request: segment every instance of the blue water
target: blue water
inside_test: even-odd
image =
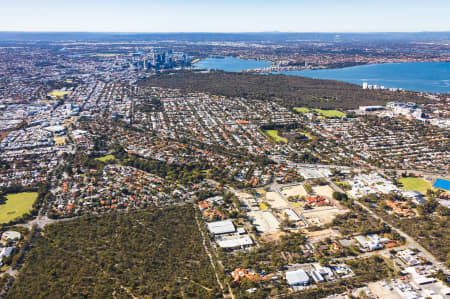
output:
[[[450,182],[449,180],[441,179],[437,179],[435,183],[434,182],[433,187],[435,187],[447,190],[448,191],[450,191]]]
[[[236,72],[253,69],[259,68],[263,68],[271,66],[273,62],[261,60],[254,60],[240,59],[232,57],[224,57],[222,58],[206,58],[194,64],[193,67],[195,69],[210,69],[221,70],[231,72]]]
[[[401,88],[405,90],[430,92],[445,93],[450,93],[450,63],[446,62],[423,62],[421,63],[394,63],[367,65],[336,69],[307,70],[297,71],[290,71],[280,72],[283,74],[301,76],[320,79],[328,79],[342,81],[361,85],[364,81],[371,85],[385,86],[387,88]]]

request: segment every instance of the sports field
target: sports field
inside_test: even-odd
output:
[[[346,114],[340,111],[336,110],[328,110],[314,109],[314,111],[315,111],[321,115],[328,118],[332,118],[336,117],[340,118],[346,116]]]
[[[48,96],[55,98],[59,98],[63,97],[68,94],[70,94],[70,92],[68,91],[54,90],[49,93],[48,92]]]
[[[6,223],[14,219],[23,215],[31,210],[33,204],[37,198],[38,194],[37,192],[22,192],[24,193],[19,193],[6,195],[7,200],[5,204],[0,205],[0,223]]]
[[[95,159],[100,161],[101,161],[101,162],[112,161],[116,159],[114,155],[108,155],[101,157]]]
[[[309,108],[303,107],[295,107],[294,110],[299,113],[307,113],[311,111]]]
[[[431,184],[423,179],[415,177],[403,177],[405,178],[400,178],[399,181],[401,184],[401,188],[405,190],[417,191],[426,194],[427,189],[433,189]]]
[[[286,143],[288,140],[285,138],[278,135],[278,131],[276,130],[265,130],[265,134],[275,141],[277,142],[281,142]]]
[[[346,116],[346,114],[340,111],[336,110],[328,110],[316,109],[312,109],[304,107],[295,107],[294,110],[299,113],[307,113],[311,111],[314,111],[323,116],[329,118],[333,118],[337,117],[340,118]]]

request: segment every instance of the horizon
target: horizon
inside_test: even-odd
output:
[[[211,32],[225,32],[229,33],[252,32],[345,32],[399,32],[450,31],[450,2],[443,0],[401,0],[397,1],[377,0],[369,2],[353,0],[343,0],[338,2],[331,0],[305,1],[281,0],[276,3],[266,0],[248,0],[244,1],[230,0],[225,3],[219,3],[203,0],[195,0],[187,2],[179,0],[170,0],[163,2],[139,0],[105,0],[68,2],[51,0],[34,1],[30,0],[19,0],[4,3],[0,12],[0,27],[3,31],[38,32],[129,32],[137,33],[156,32],[168,33],[177,32],[204,32],[206,27]]]

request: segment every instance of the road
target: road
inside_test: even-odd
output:
[[[205,251],[207,254],[209,258],[211,264],[214,270],[217,282],[220,287],[222,291],[223,296],[226,297],[224,293],[225,291],[224,287],[222,283],[219,278],[216,267],[213,260],[212,255],[207,245],[207,243],[205,235],[202,229],[201,230],[201,226],[198,215],[197,210],[195,212],[195,219],[200,233],[202,237],[202,240]]]
[[[270,189],[279,194],[279,195],[282,199],[288,203],[288,201],[282,193],[282,188],[298,185],[300,183],[294,183],[281,185],[276,182],[274,182],[269,185]],[[304,216],[303,211],[303,210],[298,208],[296,209],[295,210],[296,214],[299,216],[304,223],[306,227],[312,226],[308,219]]]
[[[375,213],[370,209],[366,206],[360,202],[356,200],[353,201],[366,211],[370,215],[374,218],[389,226],[393,231],[395,231],[405,239],[408,243],[410,248],[414,248],[422,252],[425,257],[439,269],[441,269],[445,274],[450,275],[449,271],[442,262],[441,262],[430,252],[422,246],[410,236],[404,232],[397,228],[393,226]],[[333,189],[340,192],[345,193],[343,190],[332,182],[329,178],[328,181]]]
[[[51,219],[46,216],[39,216],[34,219],[26,223],[22,224],[18,224],[15,226],[20,226],[25,227],[31,230],[31,229],[35,224],[40,229],[44,228],[47,225],[58,222],[64,221],[68,221],[73,220],[80,217],[77,217],[79,216],[69,218],[53,219]]]

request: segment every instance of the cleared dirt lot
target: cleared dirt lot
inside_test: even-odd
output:
[[[277,231],[275,232],[269,233],[265,233],[261,235],[261,238],[263,241],[270,242],[276,241],[281,239],[281,237],[286,235],[286,233],[281,231]]]
[[[392,290],[392,291],[387,288],[382,286],[382,282],[380,281],[376,281],[378,282],[373,282],[368,284],[368,286],[370,290],[372,293],[380,298],[400,299],[402,298],[398,293]]]
[[[276,209],[280,209],[289,208],[289,203],[284,199],[282,197],[279,193],[275,192],[267,192],[266,197],[266,201],[270,204],[272,208]]]
[[[323,225],[332,222],[335,217],[340,214],[344,214],[349,210],[342,210],[335,207],[332,207],[328,206],[326,207],[319,207],[315,208],[312,210],[303,210],[303,214],[309,222],[313,225]]]
[[[306,234],[310,239],[313,243],[325,240],[327,238],[339,238],[343,236],[336,230],[332,229],[326,229],[324,230],[317,231],[311,232],[307,232]]]
[[[277,219],[269,212],[257,211],[253,211],[248,213],[248,216],[255,220],[253,220],[253,222],[259,232],[265,233],[270,232],[275,232],[279,230],[279,223]]]
[[[324,186],[316,186],[312,187],[313,190],[316,195],[322,196],[328,198],[332,198],[333,190],[330,186],[326,185]]]
[[[283,189],[281,192],[284,197],[287,198],[291,196],[306,196],[307,194],[303,186],[304,185],[295,185],[297,186],[288,187]]]

